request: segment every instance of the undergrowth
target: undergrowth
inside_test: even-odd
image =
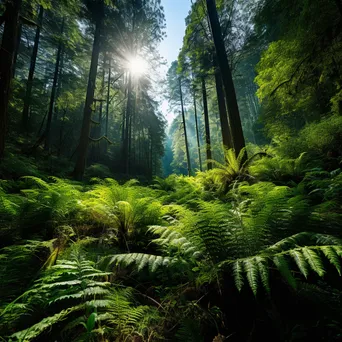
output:
[[[268,339],[299,341],[301,336],[317,340],[339,340],[341,336],[341,287],[340,283],[342,248],[341,234],[342,174],[339,169],[331,171],[313,167],[307,155],[285,160],[266,151],[244,165],[229,152],[228,164],[212,171],[191,177],[173,175],[165,179],[159,178],[150,186],[142,186],[134,179],[122,184],[111,178],[92,178],[88,184],[52,177],[25,176],[18,179],[0,182],[0,217],[1,239],[0,270],[0,336],[5,341],[210,341],[226,338],[236,341]]]

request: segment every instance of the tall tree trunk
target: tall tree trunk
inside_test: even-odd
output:
[[[225,149],[230,149],[233,147],[231,139],[230,127],[229,125],[225,101],[222,81],[221,76],[219,72],[220,71],[216,69],[215,57],[214,56],[215,76],[215,80],[217,96],[219,111],[219,115],[221,128],[222,138],[223,145]]]
[[[110,96],[110,92],[111,74],[111,60],[110,58],[108,59],[109,63],[108,76],[107,91],[106,108],[106,112],[105,129],[105,136],[108,137],[108,128],[109,114]]]
[[[127,103],[125,117],[125,127],[123,145],[123,158],[124,172],[125,174],[129,174],[129,161],[130,157],[129,153],[130,135],[130,128],[131,112],[132,100],[131,102],[132,92],[132,79],[131,74],[130,72],[128,77],[127,98]]]
[[[6,2],[5,17],[5,22],[0,53],[0,160],[3,158],[5,149],[5,137],[7,133],[8,119],[8,109],[10,90],[13,72],[13,60],[17,39],[19,20],[19,12],[22,4],[22,0],[14,0]]]
[[[59,139],[58,154],[58,158],[61,155],[62,151],[63,137],[64,133],[65,119],[67,111],[67,107],[63,109],[63,115],[60,127],[59,134]]]
[[[153,136],[151,132],[150,133],[150,145],[149,162],[149,172],[150,170],[149,175],[151,180],[153,177],[153,145],[154,141],[153,140]]]
[[[101,33],[103,21],[103,2],[101,2],[102,9],[96,22],[96,26],[95,31],[93,45],[91,62],[88,81],[87,91],[84,110],[83,119],[80,138],[78,148],[78,154],[77,159],[73,173],[73,176],[77,179],[82,179],[84,174],[86,163],[87,154],[89,142],[89,136],[91,123],[92,109],[92,105],[93,105],[96,80],[101,41]]]
[[[12,77],[14,78],[15,76],[16,67],[18,55],[20,47],[21,38],[22,32],[22,24],[20,21],[19,24],[17,36],[17,40],[15,49],[14,53],[13,68],[13,73]]]
[[[61,28],[60,38],[57,53],[54,75],[50,98],[47,120],[46,128],[44,133],[45,137],[45,144],[44,148],[45,150],[49,150],[50,149],[51,141],[51,129],[52,117],[54,110],[55,101],[56,95],[57,84],[59,73],[59,68],[60,64],[63,41],[62,37],[64,30],[64,26],[65,20],[63,17]]]
[[[105,85],[105,67],[104,69],[105,59],[103,62],[102,75],[100,92],[99,97],[99,102],[100,102],[97,121],[98,123],[93,127],[92,131],[91,136],[93,136],[97,139],[101,139],[99,141],[92,144],[91,143],[90,161],[94,162],[98,162],[100,161],[101,153],[101,148],[102,140],[101,142],[102,132],[103,110],[104,95]]]
[[[126,109],[124,109],[122,113],[122,120],[121,135],[122,151],[122,155],[123,153],[125,141],[125,135],[126,127],[125,129],[126,113]],[[127,88],[125,88],[124,99],[126,98],[127,94]],[[126,77],[124,77],[124,83],[126,83]],[[123,154],[122,156],[122,161],[123,159]]]
[[[215,0],[206,0],[207,7],[210,24],[216,52],[218,64],[219,66],[224,87],[229,120],[231,127],[232,141],[237,155],[245,146],[245,142],[241,122],[232,75],[228,61],[224,43],[222,35],[221,28],[216,7],[216,3]]]
[[[208,170],[212,169],[212,163],[210,160],[212,159],[211,146],[210,130],[209,119],[208,109],[207,98],[207,94],[205,81],[204,77],[201,78],[202,86],[203,107],[204,112],[205,126],[206,149],[207,164],[207,168]]]
[[[193,96],[194,108],[195,120],[196,136],[197,142],[197,146],[199,159],[199,163],[200,171],[202,171],[202,165],[201,154],[200,141],[198,125],[197,110],[196,97],[196,93],[194,89]]]
[[[183,124],[185,141],[186,152],[187,162],[188,176],[192,175],[191,174],[191,165],[189,149],[187,133],[185,115],[183,100],[183,97],[181,84],[181,80],[179,77],[179,88],[180,92],[181,108]]]
[[[60,61],[60,64],[58,76],[58,82],[57,86],[55,102],[57,102],[60,96],[62,89],[63,67],[64,69],[64,55],[65,47],[63,43],[62,46]],[[58,113],[59,109],[57,105],[54,108],[54,121],[57,121],[58,119]]]
[[[22,116],[22,123],[25,130],[28,130],[29,113],[31,101],[31,96],[33,83],[33,79],[35,71],[36,62],[37,58],[41,27],[42,27],[44,10],[41,5],[39,9],[38,20],[38,25],[36,30],[33,49],[31,57],[29,73],[28,77],[25,97],[24,102],[24,106]]]

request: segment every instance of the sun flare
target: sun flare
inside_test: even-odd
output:
[[[148,66],[147,62],[142,58],[138,56],[135,56],[128,60],[127,66],[129,70],[132,74],[134,76],[138,76],[138,77],[143,75],[147,72]]]

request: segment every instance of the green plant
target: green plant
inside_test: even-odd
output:
[[[61,259],[55,265],[44,271],[34,285],[1,311],[3,335],[7,335],[14,328],[19,331],[10,335],[9,340],[14,341],[32,341],[48,332],[49,336],[62,336],[66,334],[74,341],[80,341],[85,339],[92,340],[97,336],[105,336],[122,337],[143,335],[148,333],[148,325],[154,321],[158,320],[158,314],[154,309],[146,306],[137,306],[131,289],[114,286],[107,280],[111,273],[100,271],[94,263],[86,259],[85,255],[76,245],[73,248],[69,259]]]
[[[93,164],[86,169],[85,176],[88,178],[92,178],[97,177],[102,179],[111,177],[112,175],[111,171],[110,170],[107,166],[100,164]]]
[[[232,204],[223,204],[219,202],[198,202],[199,210],[195,213],[188,210],[185,214],[176,216],[171,214],[169,218],[170,226],[151,226],[149,231],[160,236],[152,242],[160,247],[160,255],[151,255],[138,253],[117,255],[111,258],[111,263],[136,264],[140,271],[147,265],[152,273],[160,267],[171,267],[174,272],[194,272],[189,279],[196,279],[198,283],[215,281],[224,268],[229,267],[228,274],[233,272],[237,288],[241,289],[244,276],[255,294],[260,284],[269,290],[267,279],[270,271],[274,266],[290,285],[295,286],[295,281],[289,263],[295,261],[301,273],[306,277],[309,271],[313,270],[320,276],[324,275],[323,261],[324,257],[340,272],[339,262],[342,244],[339,239],[327,235],[303,232],[302,224],[306,225],[306,229],[310,229],[309,222],[305,219],[310,211],[306,202],[300,197],[293,196],[293,190],[286,187],[278,187],[270,183],[260,183],[252,186],[244,185],[236,190]]]
[[[306,172],[309,168],[310,162],[306,153],[302,153],[298,158],[293,159],[281,157],[282,156],[265,157],[255,161],[249,168],[249,171],[251,175],[259,180],[264,181],[271,181],[284,184],[292,182],[297,183],[302,180]]]
[[[250,177],[248,170],[251,164],[256,158],[261,156],[265,156],[269,157],[265,152],[261,151],[257,152],[248,158],[246,160],[246,147],[240,151],[238,157],[233,149],[229,149],[225,150],[224,159],[225,157],[225,163],[220,163],[214,160],[210,160],[216,167],[206,172],[199,172],[197,175],[203,184],[206,189],[209,190],[224,194],[228,192],[229,187],[234,180],[241,181],[251,178]]]

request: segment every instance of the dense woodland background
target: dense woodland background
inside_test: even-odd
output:
[[[342,92],[341,88],[342,36],[342,0],[194,0],[186,20],[186,31],[178,59],[172,63],[163,81],[157,71],[163,63],[157,48],[165,34],[165,18],[161,0],[2,0],[0,4],[0,301],[0,341],[262,341],[340,341],[342,337],[341,313],[342,201]],[[167,100],[176,118],[168,124],[160,111],[161,100]]]

